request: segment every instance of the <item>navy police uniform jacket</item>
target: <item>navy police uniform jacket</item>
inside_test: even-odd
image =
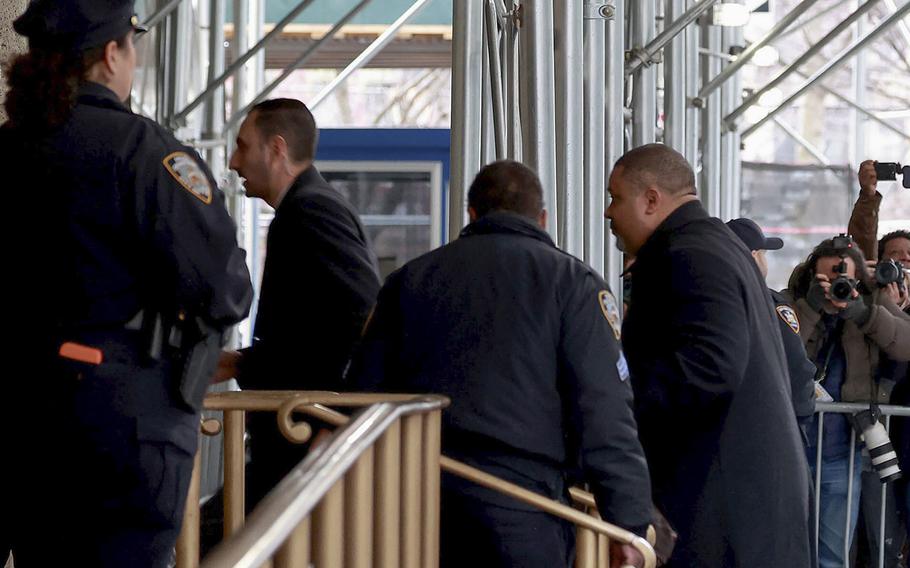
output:
[[[619,311],[604,281],[587,265],[556,248],[548,235],[528,218],[505,212],[492,212],[467,226],[457,240],[408,263],[387,278],[350,375],[353,389],[440,393],[451,398],[451,405],[443,414],[442,451],[461,460],[494,455],[501,466],[491,472],[539,492],[548,492],[535,478],[550,470],[564,476],[580,467],[605,519],[643,535],[650,518],[648,471],[637,436],[626,366],[619,345]]]
[[[709,217],[698,201],[683,204],[664,221],[642,247],[631,270],[633,299],[623,327],[623,345],[630,364],[640,436],[651,472],[655,503],[679,534],[671,566],[752,567],[809,566],[808,513],[808,467],[792,407],[787,368],[773,306],[757,266],[740,240],[718,219]]]
[[[16,330],[8,348],[17,355],[5,378],[0,416],[18,435],[7,439],[5,456],[17,466],[5,469],[4,488],[13,491],[3,503],[26,537],[38,536],[37,548],[96,566],[137,565],[166,560],[171,540],[158,534],[163,530],[176,539],[198,436],[198,416],[182,404],[176,391],[180,371],[169,357],[152,358],[146,337],[125,325],[140,312],[200,318],[220,332],[247,316],[252,297],[250,278],[220,191],[200,158],[154,122],[134,114],[106,87],[90,82],[81,88],[72,116],[60,127],[47,133],[20,131],[6,124],[0,131],[0,146],[5,192],[15,213],[4,227],[10,244],[13,294],[8,298],[10,329]],[[57,356],[59,346],[67,340],[101,350],[104,360],[99,364],[76,363]],[[45,546],[40,534],[53,529],[45,517],[49,509],[75,548]],[[56,565],[57,560],[43,560],[37,565]],[[38,408],[48,420],[34,419]],[[131,548],[130,558],[117,556]]]
[[[798,315],[786,297],[777,291],[769,290],[773,301],[781,335],[789,374],[793,406],[798,422],[802,425],[814,415],[816,396],[814,386],[816,367],[808,358],[802,341],[800,337],[800,323]]]
[[[254,329],[253,345],[244,351],[239,379],[243,388],[280,389],[339,390],[341,378],[375,300],[380,286],[375,258],[369,247],[367,235],[353,206],[311,166],[299,175],[280,202],[268,231],[267,250]]]

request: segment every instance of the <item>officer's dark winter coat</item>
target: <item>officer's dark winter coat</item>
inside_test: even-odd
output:
[[[743,243],[719,220],[708,216],[698,201],[682,205],[664,221],[642,248],[631,270],[633,298],[624,327],[623,343],[631,368],[639,430],[651,471],[655,502],[680,535],[671,565],[682,567],[800,567],[809,566],[807,465],[791,404],[787,372],[774,310],[757,267]]]
[[[268,234],[266,258],[255,325],[253,346],[245,350],[240,380],[242,387],[261,389],[339,389],[341,376],[376,298],[380,286],[374,257],[370,251],[366,234],[354,208],[312,166],[298,176],[278,206]]]
[[[641,533],[651,520],[647,469],[637,437],[631,407],[631,390],[625,376],[626,367],[617,340],[619,312],[602,279],[587,265],[556,248],[546,233],[531,221],[514,213],[492,212],[465,228],[456,241],[414,260],[387,278],[365,337],[362,353],[352,366],[352,380],[357,387],[446,394],[452,401],[443,418],[443,450],[469,458],[495,453],[506,466],[495,473],[505,476],[508,469],[535,477],[525,464],[534,464],[534,472],[549,469],[562,476],[580,463],[605,519]],[[537,486],[509,477],[540,492],[540,479]]]

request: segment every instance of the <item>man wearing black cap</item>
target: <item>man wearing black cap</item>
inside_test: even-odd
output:
[[[0,130],[0,159],[12,215],[4,226],[12,270],[5,323],[13,333],[7,343],[0,407],[4,463],[0,470],[0,509],[7,522],[2,540],[11,542],[16,568],[70,566],[162,568],[168,564],[181,523],[197,442],[201,399],[217,360],[224,332],[248,314],[252,296],[249,274],[222,196],[205,164],[159,125],[131,113],[123,101],[129,97],[136,61],[133,39],[140,29],[131,0],[35,0],[13,26],[29,43],[29,50],[8,64],[7,121]]]
[[[777,291],[769,289],[775,307],[789,370],[791,389],[791,398],[796,416],[801,428],[805,430],[806,422],[813,417],[815,406],[815,393],[814,384],[815,366],[807,357],[800,335],[800,322],[796,312],[785,297]],[[727,222],[727,226],[737,235],[750,251],[763,276],[767,279],[768,267],[765,250],[780,250],[783,246],[783,241],[779,238],[767,238],[755,222],[747,218],[739,218]]]

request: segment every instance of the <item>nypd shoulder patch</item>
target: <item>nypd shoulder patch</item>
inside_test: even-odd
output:
[[[614,333],[616,339],[619,340],[621,335],[620,318],[620,312],[616,301],[613,295],[608,290],[603,290],[598,293],[598,303],[602,311],[604,316],[610,325]]]
[[[212,200],[213,189],[208,177],[194,158],[187,153],[182,151],[169,154],[162,162],[167,170],[180,184],[186,190],[205,204],[210,204]]]
[[[794,333],[799,334],[800,330],[800,323],[797,315],[794,309],[787,305],[780,305],[776,307],[776,311],[779,317],[792,329]]]

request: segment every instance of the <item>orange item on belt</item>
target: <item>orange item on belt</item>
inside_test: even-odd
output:
[[[103,360],[103,353],[100,349],[72,342],[64,342],[59,349],[59,355],[64,358],[95,365],[101,364]]]

